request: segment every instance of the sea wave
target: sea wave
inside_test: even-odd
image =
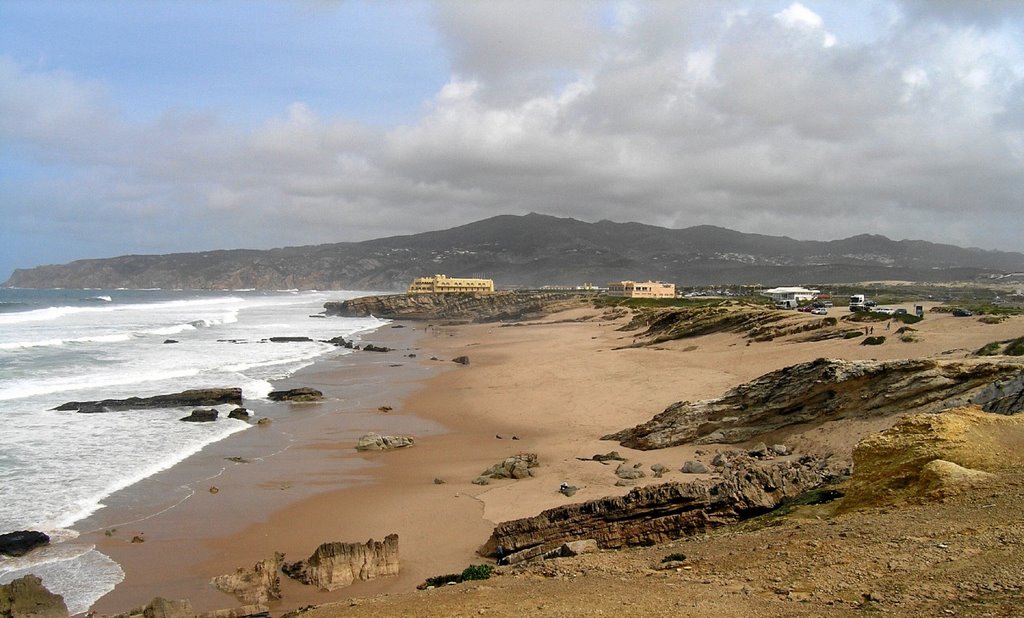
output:
[[[177,379],[196,376],[201,372],[196,368],[171,369],[143,372],[120,372],[108,374],[93,374],[77,376],[60,376],[38,380],[30,380],[12,384],[5,388],[0,388],[0,401],[4,401],[90,389],[94,389]]]
[[[183,309],[230,304],[236,304],[244,302],[244,298],[233,296],[211,298],[165,301],[149,303],[115,304],[111,303],[101,307],[93,306],[57,306],[19,312],[7,313],[0,315],[0,325],[50,321],[56,320],[70,315],[96,313],[143,311],[148,312],[165,309]]]
[[[114,589],[124,578],[124,572],[117,563],[90,545],[67,545],[61,544],[37,550],[30,554],[35,561],[44,549],[53,550],[53,558],[44,558],[21,568],[10,568],[8,562],[0,562],[0,583],[7,583],[28,574],[39,576],[47,589],[63,597],[70,615],[83,614],[100,598]]]

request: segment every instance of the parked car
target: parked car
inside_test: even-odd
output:
[[[885,315],[893,315],[897,312],[895,309],[882,307],[877,307],[872,309],[872,312]]]
[[[969,317],[973,315],[972,311],[967,309],[958,307],[952,310],[952,315],[956,317]]]
[[[800,308],[799,306],[798,311],[803,312],[810,312],[812,311],[814,307],[810,305],[806,305],[801,307]]]
[[[826,308],[822,307],[819,307],[812,309],[811,313],[815,315],[825,315],[829,312]]]

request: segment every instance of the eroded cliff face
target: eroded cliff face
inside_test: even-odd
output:
[[[549,509],[536,516],[499,523],[481,552],[493,556],[500,545],[515,563],[518,551],[525,558],[541,555],[569,541],[594,539],[600,548],[611,549],[664,542],[737,521],[772,510],[783,502],[820,485],[831,473],[823,461],[808,458],[797,461],[780,461],[765,463],[738,461],[728,465],[721,471],[721,478],[680,483],[676,482],[636,488],[624,496],[606,498]]]
[[[735,443],[751,440],[781,428],[798,424],[840,419],[882,417],[913,411],[932,412],[969,404],[980,404],[986,411],[1012,414],[1024,411],[1024,361],[943,361],[927,360],[859,361],[819,359],[772,372],[728,391],[721,398],[694,402],[676,402],[646,423],[603,437],[631,448],[647,450],[685,444]]]
[[[389,319],[424,320],[442,320],[476,322],[487,322],[535,318],[558,311],[588,305],[591,297],[580,295],[571,295],[547,293],[521,293],[507,291],[490,294],[404,294],[364,297],[343,301],[325,303],[325,314],[346,317],[365,317],[372,316]]]
[[[382,541],[367,540],[366,544],[333,542],[321,544],[309,559],[293,563],[286,563],[283,567],[284,572],[290,577],[306,584],[330,591],[352,584],[355,580],[367,580],[399,573],[398,534],[390,534]]]

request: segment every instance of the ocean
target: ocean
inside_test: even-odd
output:
[[[350,351],[319,341],[373,331],[387,322],[373,318],[317,318],[325,301],[359,297],[367,292],[96,290],[30,290],[0,288],[0,469],[0,533],[36,529],[51,535],[51,545],[19,558],[0,557],[0,584],[32,572],[52,591],[63,595],[72,614],[83,612],[124,578],[118,564],[91,546],[75,542],[74,524],[102,508],[106,497],[179,462],[208,445],[254,426],[248,422],[226,418],[227,405],[216,423],[186,423],[178,421],[191,410],[169,409],[82,414],[52,410],[61,403],[173,393],[192,388],[241,387],[246,400],[265,399],[275,381],[283,380],[321,356],[346,354]],[[271,343],[269,337],[310,337],[314,342]]]

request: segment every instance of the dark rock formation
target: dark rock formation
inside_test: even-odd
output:
[[[116,615],[109,618],[196,618],[197,614],[189,601],[184,599],[176,600],[171,600],[161,597],[155,597],[152,601],[145,606],[132,609],[128,612]]]
[[[475,322],[486,322],[523,319],[542,316],[560,310],[579,306],[583,302],[588,302],[589,297],[544,293],[497,292],[492,294],[467,293],[463,294],[428,294],[373,296],[338,302],[329,302],[324,305],[327,314],[345,317],[366,317],[372,315],[379,318],[417,320],[445,320]]]
[[[251,568],[239,568],[233,573],[215,577],[212,582],[215,587],[222,591],[233,595],[243,603],[252,604],[265,604],[281,598],[280,581],[278,573],[284,558],[284,554],[277,553],[272,557],[258,562]]]
[[[361,451],[372,451],[387,450],[410,447],[414,445],[415,441],[412,436],[386,436],[371,432],[360,437],[356,446],[356,450]]]
[[[167,339],[162,342],[165,344],[175,344],[180,342],[177,340],[171,339]]]
[[[68,411],[72,410],[82,413],[94,413],[135,409],[150,409],[184,407],[213,406],[224,404],[242,405],[242,392],[240,388],[213,388],[188,390],[176,393],[143,398],[135,397],[118,400],[111,399],[99,401],[75,402],[68,402],[53,409],[60,411]]]
[[[470,365],[470,360],[468,356],[462,355],[464,356],[459,356],[451,360],[454,362],[463,365]]]
[[[363,351],[378,352],[388,352],[392,350],[385,346],[377,346],[373,344],[367,344],[363,347]]]
[[[338,336],[324,341],[324,343],[328,343],[339,347],[343,347],[349,349],[353,349],[354,345],[351,341],[346,340],[343,336]]]
[[[215,409],[196,409],[192,411],[190,415],[179,419],[180,420],[186,422],[211,422],[216,421],[220,413]]]
[[[45,533],[37,531],[17,531],[3,534],[0,534],[0,554],[11,556],[21,556],[26,554],[36,548],[47,545],[50,539]]]
[[[287,390],[275,391],[270,392],[267,397],[272,401],[307,402],[313,402],[323,400],[323,394],[321,391],[307,387],[301,387]]]
[[[774,509],[783,502],[821,484],[827,474],[821,461],[808,459],[802,462],[779,462],[730,468],[724,471],[721,479],[654,485],[634,489],[624,496],[606,498],[549,509],[536,516],[500,523],[480,551],[485,555],[494,555],[496,548],[501,545],[509,555],[509,562],[517,562],[516,553],[540,555],[569,541],[594,539],[601,548],[610,549],[664,542],[751,517]]]
[[[245,420],[249,420],[251,413],[247,409],[242,407],[239,407],[232,410],[228,413],[228,418],[234,419]]]
[[[27,575],[0,586],[0,618],[67,618],[69,613],[62,596],[52,593],[43,586],[41,579],[34,575]]]
[[[333,542],[321,544],[309,559],[284,565],[283,570],[289,577],[324,590],[333,590],[349,585],[357,580],[368,580],[383,576],[396,575],[399,571],[398,534],[390,534],[381,543],[370,539],[365,544]]]
[[[306,342],[310,342],[314,341],[309,337],[301,336],[277,336],[273,337],[269,337],[269,341],[275,343],[287,343]]]
[[[938,411],[971,403],[979,404],[987,411],[1014,413],[1024,410],[1024,362],[1007,360],[1002,362],[914,360],[880,361],[855,361],[819,359],[772,372],[732,389],[717,399],[694,402],[676,402],[648,422],[602,438],[619,441],[625,447],[647,450],[689,443],[699,444],[744,442],[786,426],[845,418],[883,417],[907,411]]]

